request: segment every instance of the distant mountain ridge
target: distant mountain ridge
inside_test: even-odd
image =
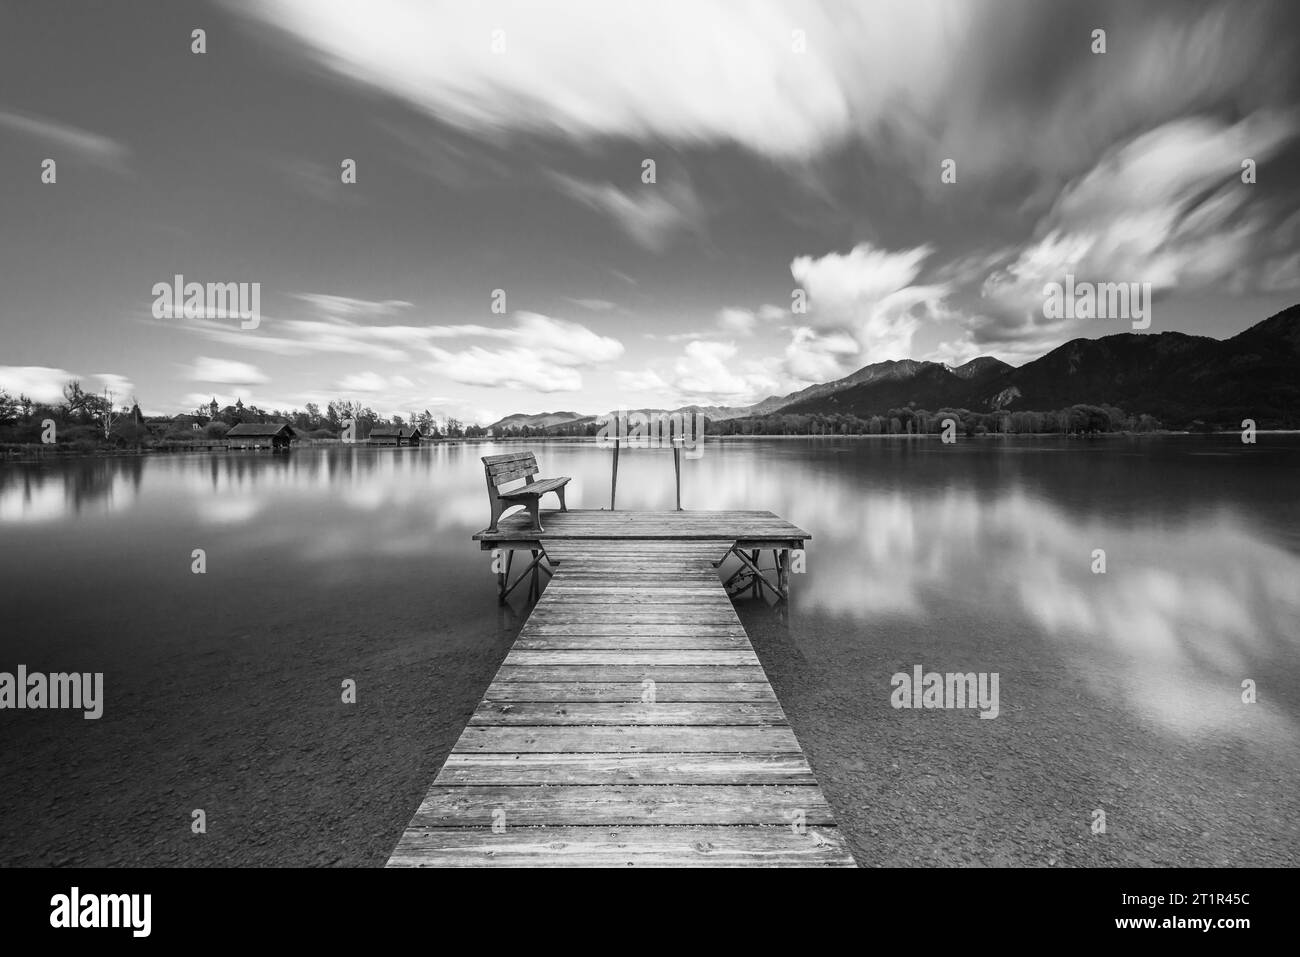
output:
[[[1149,413],[1168,427],[1184,428],[1199,421],[1238,428],[1242,419],[1253,419],[1261,427],[1300,424],[1300,306],[1294,306],[1226,340],[1174,332],[1151,334],[1120,333],[1095,339],[1077,338],[1018,368],[977,359],[956,370],[925,362],[913,377],[903,382],[871,382],[835,391],[816,400],[795,402],[780,409],[784,413],[877,415],[907,406],[933,411],[945,407],[981,411],[1051,411],[1078,404],[1110,405],[1134,414]]]
[[[487,427],[491,429],[518,428],[526,427],[540,429],[565,424],[588,417],[575,412],[555,412],[530,414],[519,413],[508,415]]]
[[[905,407],[935,411],[942,408],[963,408],[973,411],[1052,411],[1078,404],[1115,406],[1133,414],[1150,414],[1170,428],[1183,428],[1198,421],[1238,428],[1242,419],[1254,419],[1260,428],[1300,425],[1300,305],[1295,305],[1226,340],[1174,332],[1147,334],[1122,333],[1093,339],[1076,338],[1016,368],[994,357],[982,356],[956,367],[920,360],[891,360],[870,364],[845,377],[741,407],[688,406],[670,411],[702,412],[713,421],[781,414],[848,414],[865,418]],[[518,420],[542,431],[591,422],[595,417],[569,413],[549,413],[536,416],[509,416],[492,426],[493,430]]]

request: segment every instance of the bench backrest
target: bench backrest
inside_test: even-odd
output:
[[[488,488],[490,493],[511,482],[522,479],[531,484],[534,477],[539,471],[535,454],[530,451],[482,457]]]

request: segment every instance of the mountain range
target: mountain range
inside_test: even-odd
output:
[[[1300,305],[1295,305],[1226,340],[1174,332],[1111,335],[1094,339],[1076,338],[1017,368],[987,355],[955,367],[930,361],[894,360],[870,364],[841,379],[813,385],[784,396],[771,396],[749,406],[729,407],[689,406],[667,411],[702,412],[713,420],[784,414],[849,414],[864,418],[907,407],[935,412],[942,408],[963,408],[973,411],[1052,411],[1078,404],[1115,406],[1131,414],[1150,414],[1168,428],[1185,428],[1199,422],[1238,428],[1242,419],[1254,419],[1260,428],[1300,426]],[[526,424],[540,431],[585,424],[595,418],[571,412],[509,416],[492,425],[493,429]]]

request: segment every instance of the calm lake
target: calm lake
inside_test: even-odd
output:
[[[813,533],[787,615],[756,601],[738,600],[741,618],[861,865],[1296,865],[1300,832],[1300,435],[1263,435],[1250,447],[1234,435],[1215,437],[965,439],[946,447],[935,438],[711,440],[700,459],[683,461],[683,506],[702,509],[769,509]],[[560,440],[375,449],[350,447],[108,458],[0,467],[0,671],[104,672],[104,716],[92,721],[73,711],[0,711],[0,864],[382,865],[500,663],[528,611],[521,596],[499,609],[489,555],[469,540],[489,516],[479,456],[532,447],[545,475],[570,474],[569,507],[608,507],[610,455],[589,442]],[[1001,713],[893,709],[890,677],[924,670],[998,673]],[[672,508],[672,454],[635,450],[620,456],[619,508]],[[357,704],[341,703],[343,680],[356,680]],[[192,573],[194,549],[205,550],[206,574]],[[191,833],[194,810],[204,810],[207,833]],[[1105,574],[1094,573],[1096,549],[1105,550]],[[1242,702],[1247,680],[1258,700]]]

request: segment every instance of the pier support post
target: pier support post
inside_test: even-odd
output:
[[[611,486],[611,497],[610,510],[615,511],[618,466],[620,443],[619,439],[616,435],[614,444],[612,465]]]
[[[509,549],[505,572],[498,574],[499,593],[498,598],[500,604],[504,604],[508,595],[527,579],[530,583],[528,591],[530,600],[540,596],[540,573],[545,571],[548,576],[555,574],[550,566],[550,559],[544,548],[530,548],[532,561],[513,582],[508,582],[515,549]]]

